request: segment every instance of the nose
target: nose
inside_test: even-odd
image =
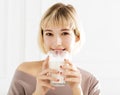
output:
[[[55,43],[57,45],[61,45],[62,43],[62,38],[60,36],[56,36]]]

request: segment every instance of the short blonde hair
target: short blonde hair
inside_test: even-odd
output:
[[[40,29],[38,37],[38,40],[39,46],[42,51],[42,52],[46,54],[47,52],[45,51],[43,37],[43,30],[45,27],[52,26],[63,26],[70,25],[72,29],[74,29],[75,36],[76,36],[80,38],[80,32],[78,28],[77,21],[76,12],[73,6],[68,4],[69,5],[66,5],[62,3],[57,3],[55,4],[48,9],[43,16],[40,23]]]

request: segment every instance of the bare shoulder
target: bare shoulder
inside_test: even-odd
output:
[[[36,74],[41,68],[43,61],[32,61],[30,62],[24,62],[19,65],[17,69],[18,70],[22,71],[31,75],[36,76]]]

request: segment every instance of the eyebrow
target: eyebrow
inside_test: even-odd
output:
[[[59,31],[69,31],[71,29],[64,28]],[[52,32],[54,30],[48,29],[43,30],[46,32]]]
[[[71,29],[64,28],[66,29],[61,29],[61,31],[67,31]]]
[[[52,30],[48,29],[43,30],[46,32],[49,31],[47,32],[52,32]]]

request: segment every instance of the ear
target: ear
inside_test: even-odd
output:
[[[80,41],[80,36],[76,36],[75,41],[76,42]]]

